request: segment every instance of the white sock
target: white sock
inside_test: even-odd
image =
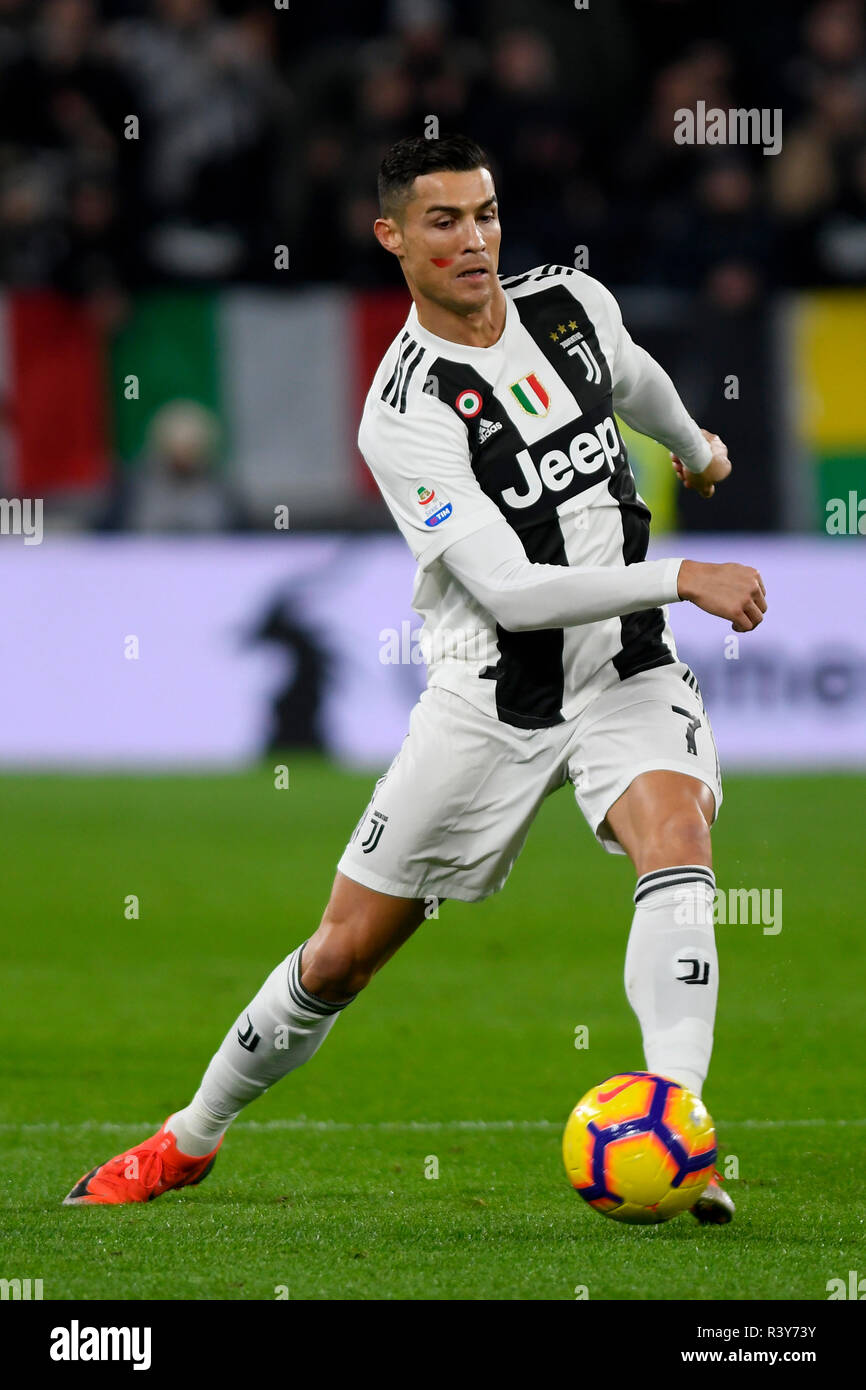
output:
[[[166,1125],[174,1133],[180,1152],[198,1157],[210,1153],[241,1110],[278,1080],[310,1059],[320,1046],[350,999],[335,1004],[308,993],[300,982],[301,957],[305,942],[277,966],[230,1030],[208,1066],[196,1095],[186,1108],[172,1115]]]
[[[636,908],[626,953],[625,984],[627,996],[641,1025],[647,1070],[673,1079],[699,1096],[709,1068],[718,991],[718,963],[713,922],[715,879],[712,870],[699,864],[655,870],[638,878],[634,899]]]

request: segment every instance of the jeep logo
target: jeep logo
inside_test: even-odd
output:
[[[555,492],[562,491],[569,487],[576,472],[584,474],[596,473],[605,463],[610,473],[614,473],[615,461],[621,454],[621,442],[613,417],[609,415],[590,432],[578,433],[571,441],[567,453],[562,449],[553,449],[543,455],[537,469],[528,450],[524,449],[517,453],[516,458],[526,482],[526,491],[521,493],[514,488],[507,488],[501,494],[503,502],[511,508],[520,509],[532,506],[542,495],[545,489]]]

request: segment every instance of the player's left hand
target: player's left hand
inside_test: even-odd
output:
[[[732,468],[726,445],[718,435],[703,429],[700,431],[710,444],[712,452],[710,462],[702,472],[696,473],[688,470],[677,455],[671,455],[674,470],[687,489],[697,491],[705,500],[712,497],[717,483],[727,478]]]

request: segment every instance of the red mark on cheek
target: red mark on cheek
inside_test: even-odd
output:
[[[453,264],[454,258],[431,258],[432,263],[439,268],[446,268]]]

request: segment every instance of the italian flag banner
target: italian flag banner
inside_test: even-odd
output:
[[[363,399],[380,358],[405,318],[409,302],[405,295],[385,298],[325,287],[300,294],[237,288],[213,294],[189,291],[143,295],[110,353],[118,456],[131,466],[146,452],[149,427],[160,407],[175,399],[192,399],[212,411],[221,425],[223,467],[249,507],[261,513],[280,503],[297,506],[306,517],[328,509],[368,486],[369,475],[354,445]]]
[[[252,513],[262,519],[277,504],[295,505],[307,519],[377,491],[355,445],[362,404],[378,362],[405,319],[410,300],[405,292],[356,292],[329,287],[300,292],[247,289],[154,291],[134,298],[128,319],[110,340],[96,327],[83,306],[51,292],[10,293],[0,299],[0,462],[5,495],[38,496],[104,487],[116,467],[135,469],[147,458],[153,421],[163,405],[189,399],[211,411],[220,428],[222,469]]]
[[[49,291],[0,294],[0,485],[5,496],[40,497],[48,493],[98,487],[108,479],[111,453],[105,345],[102,333],[83,306]]]

